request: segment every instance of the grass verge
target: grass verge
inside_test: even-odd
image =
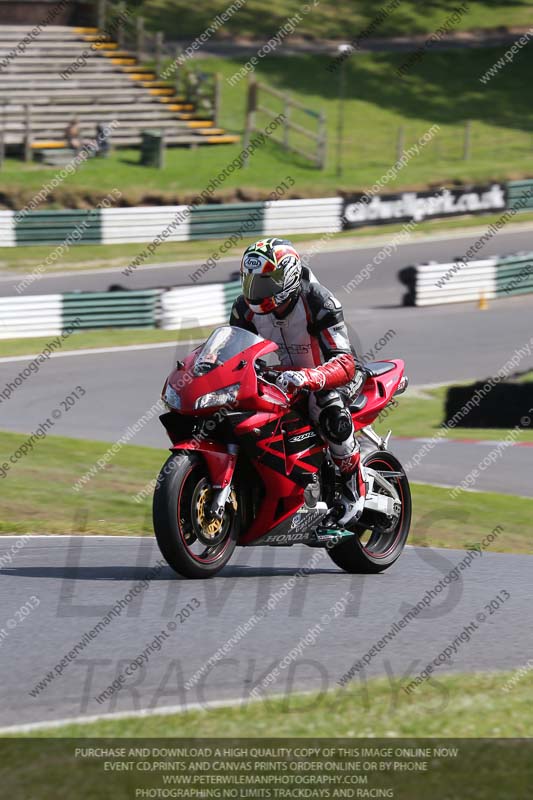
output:
[[[425,5],[413,0],[403,0],[402,5],[391,13],[378,15],[375,4],[359,0],[339,0],[317,4],[309,13],[303,12],[300,0],[249,0],[247,5],[225,23],[224,35],[267,39],[290,18],[295,17],[295,35],[307,39],[334,39],[349,40],[349,33],[359,34],[371,25],[373,37],[406,36],[432,32],[442,24],[453,9],[445,3]],[[170,38],[191,40],[202,34],[220,11],[219,0],[206,0],[192,13],[188,0],[145,0],[141,7],[155,30],[165,30]],[[505,3],[500,0],[485,2],[469,2],[467,13],[455,16],[451,32],[501,27],[525,26],[530,23],[527,4],[521,2]]]
[[[2,516],[0,522],[0,533],[42,533],[140,534],[151,532],[150,502],[136,503],[132,497],[156,476],[166,456],[165,452],[154,448],[125,445],[106,468],[100,471],[79,493],[72,488],[74,483],[102,457],[109,447],[109,443],[50,436],[36,443],[31,454],[13,464],[8,459],[27,438],[26,434],[0,433],[0,462],[8,462],[10,468],[6,476],[0,479],[2,499]]]
[[[64,352],[85,349],[102,348],[171,342],[185,342],[207,337],[213,327],[183,330],[135,329],[120,329],[92,330],[76,332],[63,341],[61,349],[53,352]],[[50,336],[24,339],[0,340],[0,357],[33,355],[41,353],[55,338]]]
[[[325,170],[318,170],[302,157],[284,152],[271,138],[253,153],[245,170],[235,169],[216,194],[219,199],[241,200],[262,198],[287,176],[293,177],[292,196],[319,196],[340,190],[367,189],[396,162],[399,140],[407,151],[436,124],[438,131],[387,184],[385,189],[434,185],[452,181],[476,182],[526,176],[533,172],[531,145],[533,110],[522,100],[528,93],[533,53],[525,46],[512,63],[506,65],[486,87],[479,79],[503,55],[504,47],[449,50],[428,49],[421,60],[401,78],[398,73],[409,54],[396,52],[359,53],[346,61],[343,175],[339,180],[335,160],[339,72],[327,71],[332,59],[321,55],[278,56],[260,59],[254,74],[258,79],[291,96],[313,112],[323,111],[327,121],[327,158]],[[138,150],[120,150],[108,159],[91,159],[49,195],[49,206],[93,206],[113,189],[120,187],[126,204],[188,202],[241,153],[242,144],[193,149],[169,148],[165,170],[140,166]],[[222,77],[221,125],[231,132],[243,132],[247,80],[229,83],[248,59],[195,58],[200,70],[219,72]],[[2,199],[11,208],[23,208],[55,172],[49,168],[6,158],[2,174]],[[469,155],[465,158],[465,121],[472,121]],[[257,126],[265,130],[268,118],[258,111]],[[300,133],[292,133],[295,148],[305,142]],[[308,115],[295,111],[294,123],[300,124]],[[268,100],[276,115],[283,104]],[[95,135],[93,130],[84,130],[83,136]]]
[[[509,693],[502,690],[513,673],[479,673],[455,675],[437,673],[408,696],[400,690],[402,686],[384,679],[374,679],[367,682],[355,681],[345,689],[320,694],[294,695],[249,705],[182,713],[172,715],[102,721],[83,725],[76,724],[32,733],[30,737],[243,737],[455,737],[459,738],[498,737],[529,737],[533,726],[533,686],[530,680],[521,680]]]
[[[441,424],[446,421],[445,404],[449,386],[443,386],[438,388],[425,390],[414,396],[409,396],[409,389],[405,396],[397,398],[397,407],[391,410],[389,414],[374,426],[376,430],[384,434],[391,428],[393,432],[393,437],[428,437],[439,436],[441,429]],[[448,429],[443,439],[503,440],[509,433],[508,429],[492,428],[457,427]],[[533,429],[523,429],[513,436],[515,442],[533,442]]]
[[[101,469],[78,493],[72,488],[76,481],[91,468],[109,447],[107,443],[51,436],[37,442],[31,454],[13,464],[8,459],[26,439],[26,435],[2,432],[0,436],[0,468],[5,461],[10,465],[6,476],[0,479],[2,498],[2,517],[0,521],[0,533],[146,534],[151,536],[151,490],[141,502],[134,501],[134,496],[153,481],[166,457],[166,451],[126,444],[102,471]],[[414,483],[413,488],[414,514],[410,544],[463,548],[480,541],[499,523],[504,529],[490,548],[495,552],[533,553],[533,545],[530,534],[533,500],[495,493],[463,493],[452,501],[446,489]]]

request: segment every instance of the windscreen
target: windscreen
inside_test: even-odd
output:
[[[215,330],[200,349],[196,358],[194,370],[197,374],[206,372],[222,364],[251,346],[264,340],[260,337],[241,328],[230,326],[222,326]]]

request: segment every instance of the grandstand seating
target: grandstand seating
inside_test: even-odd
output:
[[[32,26],[0,25],[0,126],[4,131],[5,143],[8,149],[23,146],[26,129],[27,105],[31,106],[32,149],[37,150],[51,150],[65,148],[64,131],[72,117],[78,118],[82,139],[94,138],[97,123],[114,124],[112,144],[119,147],[136,146],[141,142],[141,130],[148,129],[163,131],[166,145],[218,144],[238,141],[238,137],[229,135],[215,125],[212,119],[202,119],[192,104],[177,96],[172,82],[160,81],[148,67],[140,65],[132,53],[120,51],[116,43],[99,39],[97,29],[60,26],[47,26],[23,53],[9,59],[10,53]],[[66,78],[60,76],[80,58],[84,60],[83,65]]]

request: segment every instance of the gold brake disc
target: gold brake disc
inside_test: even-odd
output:
[[[207,538],[213,539],[219,534],[224,523],[224,519],[213,518],[208,515],[209,504],[212,498],[212,491],[210,487],[204,487],[199,493],[197,501],[197,520],[203,535]],[[234,490],[232,490],[229,499],[235,511],[237,509],[237,502]]]

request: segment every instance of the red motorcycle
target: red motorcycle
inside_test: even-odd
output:
[[[384,439],[370,427],[384,408],[407,387],[403,360],[366,363],[363,389],[350,408],[355,427],[362,435],[362,463],[368,488],[363,515],[346,529],[338,529],[330,520],[340,489],[340,479],[321,434],[308,420],[306,391],[288,395],[275,384],[280,371],[276,344],[237,327],[225,326],[215,329],[206,342],[176,366],[164,385],[162,397],[169,411],[160,417],[172,443],[171,454],[159,474],[154,494],[153,519],[156,538],[164,558],[177,573],[190,578],[212,577],[227,564],[236,546],[290,546],[297,543],[326,548],[335,564],[350,573],[376,573],[387,569],[398,559],[405,545],[411,522],[411,497],[409,483],[401,464],[388,449],[389,433]]]

